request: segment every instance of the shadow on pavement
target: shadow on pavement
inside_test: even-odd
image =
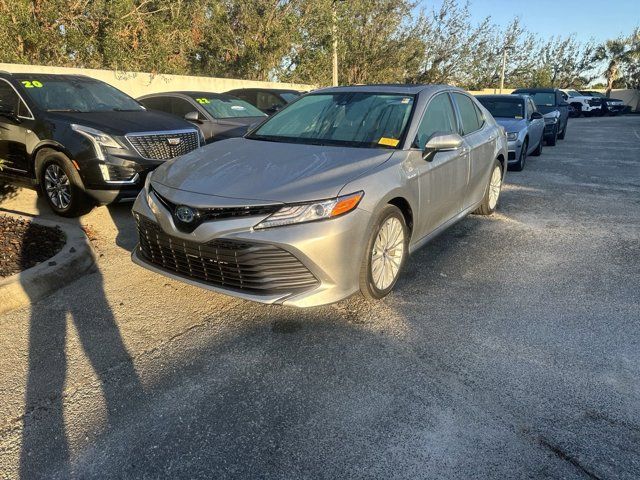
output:
[[[70,458],[69,447],[66,435],[63,404],[67,369],[66,347],[69,328],[68,317],[72,321],[84,352],[99,380],[107,410],[107,424],[115,418],[116,410],[123,402],[123,392],[108,380],[108,371],[117,368],[119,373],[127,379],[127,395],[143,395],[143,388],[130,356],[124,344],[110,306],[105,296],[101,272],[91,274],[90,281],[95,290],[90,299],[83,296],[75,297],[72,285],[61,294],[32,303],[29,330],[29,351],[20,464],[20,478],[27,479],[47,477],[57,470],[62,478],[67,478]],[[80,225],[78,219],[66,219],[65,223]],[[67,424],[75,419],[67,418]]]

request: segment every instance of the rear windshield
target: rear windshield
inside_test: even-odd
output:
[[[247,138],[290,143],[299,143],[321,145],[338,145],[358,147],[398,148],[410,118],[414,101],[413,95],[385,94],[361,92],[311,94],[303,97],[269,119]]]
[[[523,92],[526,93],[531,97],[532,97],[536,106],[547,106],[551,107],[556,105],[556,100],[555,93],[551,92]]]
[[[491,113],[493,117],[500,118],[511,118],[520,119],[524,118],[524,100],[495,99],[478,97],[478,101]]]
[[[227,118],[250,117],[264,117],[267,115],[252,105],[242,100],[230,96],[228,97],[200,95],[193,97],[195,101],[199,103],[205,110],[215,118],[220,119]]]
[[[112,111],[139,111],[145,109],[132,98],[115,88],[103,82],[91,79],[80,78],[68,79],[45,77],[39,78],[35,76],[18,78],[26,93],[41,110],[52,111],[89,112]]]

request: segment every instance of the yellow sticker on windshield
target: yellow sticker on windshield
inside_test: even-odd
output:
[[[383,145],[394,147],[395,147],[399,144],[399,140],[385,137],[381,137],[378,143],[378,144]]]
[[[42,88],[43,86],[43,84],[39,81],[35,80],[27,81],[26,80],[21,82],[24,86],[26,88]]]
[[[201,104],[209,104],[211,103],[209,99],[205,98],[196,98],[196,101]]]
[[[517,115],[513,118],[517,119],[521,119],[524,117]]]
[[[408,104],[410,102],[410,98],[406,97],[401,100],[402,105],[403,104]]]

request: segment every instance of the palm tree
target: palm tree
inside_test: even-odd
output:
[[[607,82],[606,94],[609,98],[614,83],[620,76],[620,66],[626,61],[629,54],[628,48],[628,40],[619,38],[619,39],[608,40],[606,43],[598,47],[594,55],[594,61],[607,61],[607,67],[603,73],[604,76]]]

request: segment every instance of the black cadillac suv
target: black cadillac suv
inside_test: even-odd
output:
[[[54,212],[64,216],[76,216],[85,212],[94,204],[105,204],[135,198],[142,187],[147,173],[166,160],[185,154],[203,144],[202,134],[188,122],[168,114],[147,110],[135,100],[117,89],[101,81],[79,75],[28,74],[0,73],[0,159],[4,161],[0,175],[3,181],[39,189]]]

